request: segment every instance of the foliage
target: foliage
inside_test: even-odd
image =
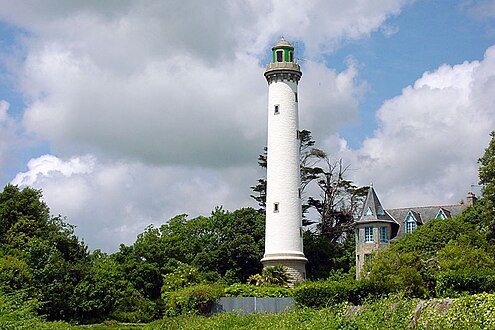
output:
[[[472,242],[468,236],[461,234],[457,240],[452,240],[445,245],[437,254],[438,259],[438,263],[440,270],[453,270],[476,269],[491,269],[495,268],[495,261],[494,256],[485,249],[485,245],[481,244],[484,247],[478,247]],[[483,241],[477,241],[476,244],[479,245]]]
[[[256,274],[252,275],[248,278],[248,283],[258,286],[274,285],[276,286],[289,287],[289,283],[293,281],[292,277],[288,274],[288,268],[282,265],[277,265],[275,266],[265,267],[260,274]]]
[[[243,208],[230,213],[218,207],[210,217],[200,217],[189,219],[184,215],[180,215],[173,218],[159,228],[149,227],[141,234],[133,245],[128,247],[121,245],[120,251],[113,256],[124,268],[126,278],[149,299],[155,300],[160,298],[160,294],[163,284],[163,276],[174,271],[182,263],[187,264],[201,270],[200,275],[202,280],[215,281],[221,277],[228,282],[242,282],[251,275],[261,271],[261,260],[264,247],[264,217],[252,208]]]
[[[0,328],[5,330],[38,329],[69,329],[69,325],[61,322],[43,322],[42,318],[38,316],[36,311],[39,307],[39,303],[34,299],[27,298],[25,292],[21,291],[16,291],[18,292],[7,294],[0,292]]]
[[[190,286],[171,292],[165,292],[163,296],[164,304],[164,312],[166,316],[188,315],[195,314],[205,315],[210,313],[213,302],[223,294],[223,288],[219,286],[210,284],[197,284],[199,285]]]
[[[120,321],[135,322],[150,321],[157,316],[158,311],[154,303],[147,299],[126,280],[123,272],[119,264],[105,254],[97,250],[91,256],[91,265],[83,279],[79,282],[75,288],[72,303],[76,312],[76,319],[81,320],[86,323],[92,322],[101,321],[109,317]]]
[[[292,277],[289,275],[287,267],[280,265],[266,267],[262,270],[261,274],[263,278],[263,284],[268,285],[276,285],[286,287],[288,287],[289,282],[293,281]]]
[[[307,277],[313,279],[323,278],[333,269],[341,269],[347,272],[354,263],[354,238],[352,232],[353,217],[360,210],[367,191],[366,187],[358,187],[344,177],[348,167],[343,165],[342,160],[332,162],[324,151],[315,147],[315,143],[309,130],[303,130],[299,132],[300,144],[300,170],[303,226],[318,224],[309,228],[304,235],[304,251],[309,262],[307,266]],[[258,184],[251,188],[255,194],[251,195],[260,205],[260,211],[264,211],[266,199],[266,178],[258,179]],[[258,163],[261,168],[267,168],[267,148],[258,158]],[[311,220],[305,217],[312,207],[319,216],[319,220]],[[308,197],[310,191],[312,195]]]
[[[465,269],[450,270],[439,273],[436,279],[436,292],[438,297],[458,297],[463,295],[467,295],[484,292],[491,293],[495,292],[495,269],[490,269],[480,270],[478,269],[469,268]]]
[[[198,284],[202,281],[201,275],[197,268],[184,263],[179,263],[178,267],[172,272],[164,276],[163,279],[162,293],[167,292],[175,291],[184,287],[193,285]]]
[[[425,274],[424,266],[421,258],[417,253],[411,252],[398,252],[391,249],[382,251],[373,255],[373,260],[365,265],[364,271],[367,280],[375,283],[378,287],[382,288],[385,293],[396,292],[404,292],[406,295],[416,297],[424,297],[429,296],[431,288],[428,287],[430,277]]]
[[[0,291],[7,293],[13,292],[18,290],[22,290],[31,288],[32,282],[32,275],[30,270],[28,266],[24,261],[20,260],[16,257],[9,255],[5,255],[7,256],[0,257]]]
[[[438,305],[438,301],[428,301],[420,316],[417,328],[428,329],[495,329],[495,294],[482,293],[480,294],[463,297],[453,300],[448,310],[439,310]]]
[[[481,269],[494,266],[493,256],[486,250],[487,246],[483,236],[478,233],[472,224],[463,222],[456,219],[449,218],[445,219],[434,219],[393,243],[390,249],[376,252],[372,260],[365,265],[366,277],[388,292],[405,292],[408,296],[419,297],[428,297],[435,296],[436,291],[435,284],[438,274],[444,271],[470,267],[474,269]]]
[[[486,237],[492,244],[495,244],[495,171],[495,131],[490,132],[491,140],[482,157],[477,161],[480,165],[479,172],[479,182],[482,186],[482,191],[484,203],[483,202],[482,216],[484,224],[484,228],[487,232]]]
[[[323,280],[313,282],[307,281],[295,287],[293,291],[293,296],[296,302],[304,306],[316,308],[324,308],[336,304],[343,303],[360,304],[364,302],[367,297],[377,297],[383,292],[383,288],[379,287],[376,283],[366,280],[357,281],[350,277],[346,278]]]
[[[355,265],[355,246],[354,235],[348,235],[346,238],[339,242],[332,241],[328,236],[324,235],[317,231],[306,230],[303,232],[304,250],[304,254],[309,261],[306,265],[306,269],[307,279],[314,280],[327,278],[331,273],[333,271],[340,270],[346,273],[350,271],[351,265]]]
[[[41,313],[46,315],[50,319],[69,319],[74,317],[74,308],[67,302],[71,301],[75,286],[83,275],[88,263],[88,255],[86,247],[74,234],[74,227],[65,223],[61,217],[51,217],[48,206],[42,201],[41,191],[30,188],[21,188],[8,184],[0,194],[0,236],[2,260],[1,275],[13,285],[11,288],[28,288],[31,295],[44,303],[40,305]],[[8,272],[18,272],[19,278],[15,279]]]
[[[277,329],[337,329],[342,330],[363,329],[469,329],[490,330],[495,328],[495,294],[480,294],[461,298],[451,301],[429,301],[423,302],[398,295],[393,295],[374,300],[366,300],[361,307],[355,307],[345,303],[333,305],[319,310],[305,307],[299,307],[289,312],[276,314],[268,313],[254,314],[243,316],[232,313],[222,313],[207,318],[193,315],[185,317],[166,318],[152,323],[143,328],[148,329]]]
[[[279,286],[270,286],[266,285],[262,286],[236,283],[229,286],[224,289],[224,295],[227,297],[255,297],[259,298],[276,297],[288,297],[292,296],[292,289],[287,288]]]
[[[479,183],[483,185],[483,196],[491,203],[495,203],[495,131],[490,132],[491,140],[488,146],[485,150],[485,153],[478,161],[481,165],[479,169]]]
[[[315,164],[312,171],[315,173],[315,180],[320,192],[319,198],[308,197],[308,205],[316,210],[320,216],[318,227],[320,233],[326,236],[333,242],[339,242],[352,232],[352,226],[355,216],[361,209],[364,198],[367,192],[367,188],[363,187],[359,188],[352,183],[353,182],[344,178],[348,167],[343,165],[342,160],[332,162],[325,153],[318,152],[317,155],[319,162]],[[315,165],[322,165],[320,168]]]

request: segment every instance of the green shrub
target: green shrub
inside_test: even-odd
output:
[[[69,325],[62,322],[50,322],[46,323],[38,316],[36,311],[39,307],[39,303],[35,299],[30,299],[21,291],[9,294],[0,293],[0,329],[4,330],[39,329],[69,329]]]
[[[495,292],[495,270],[493,269],[480,270],[474,269],[465,269],[463,270],[450,270],[439,273],[436,280],[436,286],[435,288],[437,296],[442,297],[457,297],[465,295],[486,292],[488,293]]]
[[[20,260],[13,256],[7,255],[0,258],[0,289],[4,292],[10,292],[30,287],[32,283],[32,275],[28,266],[24,261]]]
[[[201,275],[199,271],[196,267],[189,265],[185,263],[180,262],[176,269],[172,272],[163,276],[163,281],[162,292],[169,292],[189,286],[197,284],[202,281]]]
[[[213,304],[223,293],[223,288],[215,285],[207,284],[200,284],[194,286],[186,287],[172,292],[168,292],[163,295],[164,305],[164,311],[166,316],[171,316],[197,314],[205,315],[210,313]]]
[[[420,316],[417,328],[430,329],[471,329],[488,330],[495,329],[495,294],[482,293],[475,295],[463,297],[453,300],[449,309],[445,311],[440,311],[434,306],[438,305],[438,301],[428,301],[425,305],[425,307]]]
[[[376,285],[376,283],[366,280],[357,281],[352,279],[346,279],[341,281],[330,280],[311,282],[305,282],[294,289],[293,296],[296,302],[304,306],[319,308],[323,308],[332,305],[347,302],[354,304],[361,304],[368,297],[376,297],[382,294],[382,289]]]
[[[288,297],[292,296],[292,289],[282,287],[278,286],[260,286],[245,284],[236,283],[229,286],[230,287],[225,288],[224,293],[226,297],[255,297],[259,298],[274,297]]]

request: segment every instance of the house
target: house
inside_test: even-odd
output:
[[[372,252],[378,249],[384,249],[389,248],[390,242],[411,232],[419,226],[424,224],[430,220],[439,218],[443,219],[455,217],[458,214],[466,207],[475,203],[476,197],[472,192],[468,193],[466,204],[459,204],[432,206],[413,207],[393,209],[384,209],[372,185],[369,190],[360,216],[354,224],[355,229],[356,249],[356,278],[359,278],[364,265],[371,256]]]

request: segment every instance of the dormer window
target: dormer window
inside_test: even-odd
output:
[[[277,62],[283,62],[283,50],[280,50],[276,51],[276,58]]]
[[[369,206],[364,215],[366,216],[370,216],[373,215],[372,211],[370,207]]]
[[[377,211],[377,215],[382,216],[386,215],[385,214],[385,213],[382,207],[380,206],[379,206]]]
[[[440,208],[435,217],[435,219],[446,219],[447,217],[447,216],[443,210],[443,209]]]
[[[405,229],[405,233],[410,233],[417,228],[417,222],[414,216],[411,212],[409,212],[404,220]]]

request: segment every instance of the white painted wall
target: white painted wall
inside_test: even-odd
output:
[[[294,94],[297,90],[297,83],[290,81],[277,81],[269,84],[268,103],[268,118],[267,189],[265,257],[271,257],[287,255],[298,256],[304,258],[301,233],[302,218],[301,209],[301,202],[299,196],[300,179],[299,164],[299,142],[297,138],[298,124],[298,105]],[[274,203],[279,203],[279,211],[274,213]],[[275,105],[279,105],[279,114],[274,113]]]

